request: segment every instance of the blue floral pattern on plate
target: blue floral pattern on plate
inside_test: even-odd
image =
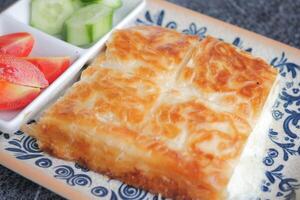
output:
[[[300,184],[299,180],[293,177],[288,177],[283,173],[291,157],[300,156],[300,144],[299,140],[300,132],[300,92],[299,94],[300,83],[299,78],[297,78],[300,67],[296,64],[288,61],[284,52],[283,52],[278,60],[278,56],[271,60],[271,65],[279,69],[281,76],[285,78],[289,75],[289,78],[285,79],[285,85],[280,92],[278,98],[273,107],[272,114],[274,120],[282,124],[283,133],[271,128],[269,130],[268,136],[274,147],[268,151],[266,156],[264,157],[263,162],[267,168],[265,172],[266,177],[262,182],[261,190],[267,193],[273,190],[277,191],[276,196],[277,198],[289,200],[297,200],[296,191],[300,188]]]
[[[0,131],[0,139],[2,137],[7,140],[10,138],[9,134],[8,133],[4,133]]]
[[[266,154],[262,160],[262,164],[266,166],[265,177],[260,187],[262,192],[266,194],[276,190],[276,198],[288,200],[296,200],[296,192],[300,187],[299,180],[292,177],[288,177],[285,173],[285,169],[288,161],[293,157],[300,155],[300,143],[299,139],[300,131],[300,83],[299,79],[300,73],[300,66],[294,63],[289,61],[284,51],[280,56],[276,57],[271,60],[270,64],[279,69],[281,75],[285,81],[285,85],[282,89],[272,109],[272,115],[276,123],[282,124],[283,132],[270,128],[268,133],[269,139],[273,146],[267,150]],[[114,190],[108,187],[94,183],[89,170],[77,164],[57,164],[48,156],[39,150],[36,140],[28,136],[19,130],[13,135],[9,136],[8,134],[0,132],[0,136],[7,140],[8,146],[5,150],[13,154],[18,159],[32,161],[37,167],[51,170],[54,178],[64,181],[71,186],[83,187],[87,188],[94,197],[113,200],[123,199],[126,200],[158,200],[160,196],[154,196],[143,190],[135,188],[125,184],[119,183],[118,189]],[[208,31],[207,27],[192,22],[183,29],[179,30],[177,21],[165,21],[166,11],[162,9],[155,13],[151,13],[148,9],[141,18],[136,19],[136,24],[151,25],[156,25],[178,30],[186,34],[197,35],[201,37],[205,37]],[[232,44],[249,52],[253,51],[251,47],[244,47],[241,37],[236,37],[232,42]],[[113,180],[108,179],[108,182]]]

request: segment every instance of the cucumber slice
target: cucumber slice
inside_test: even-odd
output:
[[[75,11],[74,4],[73,0],[32,0],[31,3],[31,25],[43,31],[53,35],[58,34],[62,31],[63,25],[65,20]]]
[[[122,0],[81,0],[82,3],[87,4],[101,3],[106,5],[114,9],[116,9],[122,6]]]
[[[70,43],[80,46],[87,45],[94,42],[111,30],[112,26],[113,14],[113,9],[109,7],[102,4],[92,4],[82,8],[75,12],[73,14],[68,20],[66,20],[64,29],[65,33],[65,40]]]

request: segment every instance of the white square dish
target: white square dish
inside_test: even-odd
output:
[[[139,24],[157,25],[174,29],[189,34],[204,36],[211,35],[225,40],[247,51],[251,51],[253,55],[261,57],[278,69],[281,75],[279,95],[271,109],[265,116],[266,121],[260,121],[261,126],[256,135],[251,136],[238,166],[229,185],[229,199],[286,199],[291,200],[299,198],[300,176],[298,168],[300,164],[300,89],[300,66],[298,61],[300,54],[299,50],[237,27],[175,5],[159,0],[149,0],[142,8],[138,15],[123,23],[122,27]],[[25,133],[18,131],[11,135],[0,133],[0,163],[28,178],[69,199],[105,199],[156,200],[160,198],[143,190],[129,186],[120,182],[95,173],[83,168],[72,162],[68,162],[54,158],[40,151],[37,146],[36,141]],[[102,48],[104,41],[90,48],[94,50],[87,52],[83,49],[86,55],[92,57]],[[73,70],[76,75],[79,70]]]
[[[0,112],[0,131],[12,133],[18,130],[21,124],[24,123],[40,111],[53,99],[69,84],[75,81],[79,74],[79,72],[86,62],[94,57],[104,44],[110,33],[108,33],[90,47],[85,49],[75,46],[55,37],[34,28],[29,25],[30,7],[30,0],[20,0],[5,11],[0,16],[0,35],[18,32],[27,32],[33,34],[35,41],[35,46],[30,56],[70,56],[72,61],[72,65],[56,80],[48,87],[33,101],[26,107],[20,110]],[[113,28],[121,28],[131,20],[142,7],[145,2],[142,0],[123,0],[124,5],[114,13]]]

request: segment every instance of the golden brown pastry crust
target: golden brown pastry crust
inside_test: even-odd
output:
[[[176,199],[210,200],[217,199],[224,199],[226,195],[226,187],[246,141],[253,128],[277,75],[276,71],[272,69],[263,61],[236,49],[230,45],[209,37],[199,42],[196,37],[183,35],[174,31],[157,27],[136,27],[128,29],[116,31],[108,42],[106,53],[83,72],[81,81],[75,83],[65,96],[60,99],[44,113],[37,123],[24,127],[25,131],[37,138],[41,148],[55,156],[65,159],[78,161],[94,170],[138,187]]]
[[[121,71],[150,79],[160,80],[173,75],[175,73],[184,65],[185,65],[198,42],[198,36],[184,35],[173,30],[153,27],[138,26],[132,29],[117,30],[112,36],[107,43],[106,58],[107,62],[103,65],[110,67],[117,68]]]
[[[192,57],[187,65],[183,70],[181,76],[183,81],[190,82],[200,91],[202,95],[209,99],[209,97],[214,97],[213,101],[227,109],[232,108],[228,111],[239,114],[241,117],[248,118],[250,124],[255,125],[255,120],[259,116],[267,97],[277,75],[277,70],[271,67],[260,58],[255,58],[248,53],[235,48],[231,45],[222,41],[216,39],[209,36],[205,39],[201,41],[196,53]],[[221,92],[223,95],[216,95]]]

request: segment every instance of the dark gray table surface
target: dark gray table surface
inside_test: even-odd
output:
[[[169,1],[222,20],[239,26],[266,36],[300,49],[300,0],[217,0],[169,0]],[[53,199],[57,200],[62,198],[50,191],[28,180],[0,165],[0,200],[29,199],[39,200],[46,199]],[[3,9],[16,0],[0,0],[0,10]]]

